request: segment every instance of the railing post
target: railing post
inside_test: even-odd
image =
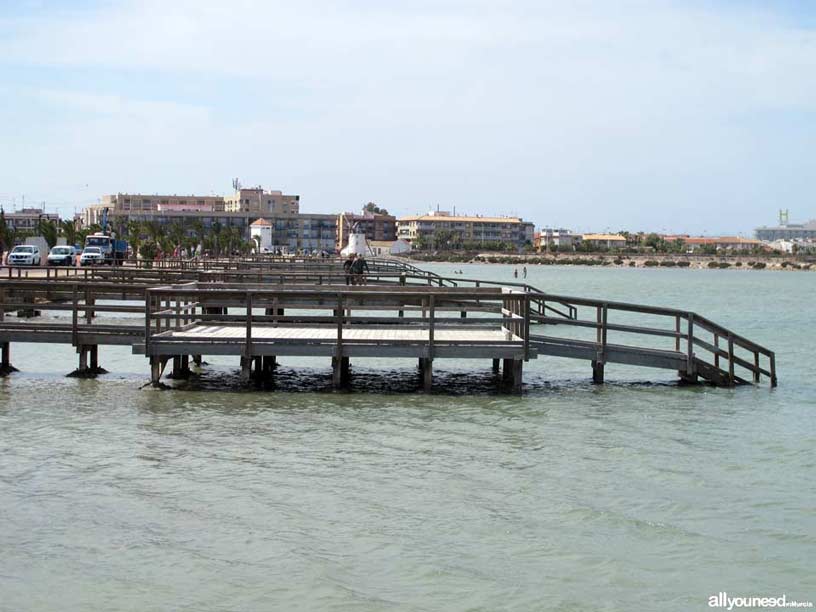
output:
[[[252,352],[252,311],[253,295],[251,291],[247,291],[246,296],[246,300],[247,304],[246,309],[246,328],[245,351],[245,358],[250,359]]]
[[[78,285],[74,282],[72,290],[72,346],[77,346],[78,342]]]
[[[681,335],[681,318],[679,314],[675,316],[675,334],[676,332],[675,341],[675,351],[680,353]]]
[[[754,365],[755,369],[753,373],[753,383],[760,383],[760,376],[759,367],[760,363],[759,356],[759,352],[755,350],[754,353]]]
[[[694,361],[693,343],[694,339],[694,313],[689,312],[687,316],[688,318],[687,350],[687,376],[693,377],[695,372]]]
[[[529,361],[530,354],[529,353],[530,318],[530,295],[527,293],[524,297],[524,337],[523,335],[524,343],[524,360]]]
[[[145,334],[144,339],[145,355],[149,357],[149,346],[151,331],[151,308],[152,296],[150,288],[145,288]],[[76,296],[75,299],[75,304],[74,311],[76,314]]]
[[[336,390],[341,387],[343,383],[344,362],[343,351],[343,325],[345,312],[343,294],[339,292],[337,294],[337,305],[335,310],[336,328],[336,340],[335,355],[332,361],[333,370],[332,377],[333,386]]]
[[[771,377],[771,387],[777,387],[777,380],[775,364],[775,353],[770,353],[769,358],[770,364],[769,362]]]
[[[427,357],[430,359],[434,359],[434,347],[435,325],[435,296],[430,294],[429,299],[429,338],[428,353]]]
[[[715,367],[719,369],[720,364],[719,345],[719,334],[715,332],[714,335],[714,345],[715,349],[714,358],[714,363]]]
[[[728,337],[728,362],[729,360],[728,369],[729,383],[733,386],[735,381],[734,368],[734,344],[732,335],[729,332]]]

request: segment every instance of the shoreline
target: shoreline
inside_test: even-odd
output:
[[[548,265],[566,265],[626,268],[699,269],[708,270],[730,269],[735,270],[810,271],[816,271],[816,262],[800,261],[793,257],[773,257],[750,255],[737,255],[721,256],[711,255],[623,254],[619,255],[601,254],[572,254],[544,255],[538,254],[512,255],[497,253],[479,253],[471,256],[454,253],[424,255],[408,255],[406,259],[419,263],[531,265],[539,266]]]

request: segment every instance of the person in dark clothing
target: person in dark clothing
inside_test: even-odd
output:
[[[365,285],[366,283],[365,275],[369,270],[368,265],[363,256],[358,256],[355,260],[352,265],[351,269],[353,277],[353,284],[360,285]]]
[[[355,254],[351,253],[343,264],[343,268],[345,275],[345,281],[346,285],[351,285],[353,280],[352,277],[352,268],[354,264],[355,260]]]

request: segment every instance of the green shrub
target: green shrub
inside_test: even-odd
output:
[[[682,267],[686,268],[690,266],[690,262],[688,261],[678,261],[677,263],[677,267]]]
[[[752,269],[758,270],[766,268],[766,263],[762,262],[751,262],[753,263],[752,267],[754,268]]]
[[[712,269],[719,268],[719,262],[714,261],[710,261],[707,265],[708,268]]]
[[[653,260],[647,260],[644,262],[644,266],[649,267],[654,267],[659,265],[659,263],[657,261]]]
[[[671,260],[665,260],[660,262],[660,266],[663,267],[676,267],[676,262]]]
[[[727,262],[719,262],[718,266],[720,269],[724,269],[729,268],[731,264]]]

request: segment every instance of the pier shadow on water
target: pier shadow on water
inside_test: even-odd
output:
[[[160,389],[172,391],[214,391],[244,393],[287,392],[409,394],[423,393],[420,371],[416,368],[377,368],[353,367],[349,384],[340,390],[332,387],[332,374],[330,368],[308,367],[289,367],[278,365],[270,379],[245,382],[241,379],[240,370],[221,366],[209,366],[194,370],[188,378],[176,380],[163,379]],[[432,394],[445,396],[504,395],[509,394],[502,385],[501,375],[495,375],[490,370],[476,372],[438,369],[434,373],[434,384]],[[594,385],[585,378],[560,378],[556,380],[549,380],[532,372],[525,376],[522,395],[542,395],[570,390],[583,389],[589,392],[601,392],[605,389],[627,388],[683,387],[678,381],[639,381],[635,380],[609,381],[602,385]]]

